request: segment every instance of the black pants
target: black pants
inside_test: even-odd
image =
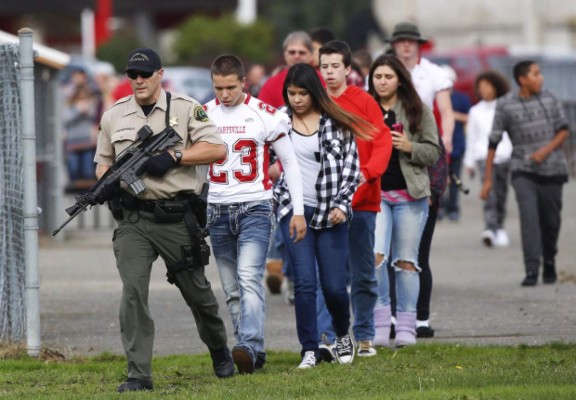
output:
[[[537,275],[539,271],[541,263],[554,265],[557,252],[557,245],[561,224],[562,194],[563,184],[555,182],[546,183],[535,180],[525,176],[517,176],[512,178],[512,185],[516,193],[516,198],[519,209],[521,236],[524,260],[526,274]]]
[[[430,309],[430,303],[432,288],[432,275],[429,262],[431,245],[437,218],[440,198],[437,194],[433,193],[431,197],[431,204],[419,247],[418,263],[421,270],[419,274],[420,282],[420,287],[419,296],[417,304],[417,320],[425,321],[429,319]],[[396,304],[395,281],[395,271],[388,264],[388,270],[390,282],[390,288],[391,308],[395,316]]]

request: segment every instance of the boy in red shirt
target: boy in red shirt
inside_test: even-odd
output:
[[[386,169],[391,155],[392,145],[390,131],[384,123],[384,119],[379,106],[373,98],[357,86],[348,86],[346,79],[351,70],[351,51],[347,43],[334,39],[320,48],[320,70],[329,94],[334,101],[344,109],[361,117],[372,124],[375,128],[372,139],[368,141],[357,139],[361,170],[360,185],[354,195],[352,203],[353,215],[349,229],[348,263],[351,274],[351,301],[355,319],[353,329],[355,339],[358,343],[358,356],[374,356],[376,352],[372,342],[375,334],[374,321],[374,308],[377,297],[377,283],[375,275],[374,238],[376,214],[380,211],[380,177]],[[319,327],[331,340],[331,328],[319,320]]]

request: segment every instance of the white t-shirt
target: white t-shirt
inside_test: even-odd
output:
[[[272,183],[268,174],[269,160],[269,148],[271,143],[286,135],[290,128],[290,119],[285,113],[247,94],[244,102],[234,107],[228,107],[221,105],[217,98],[208,103],[204,106],[209,117],[217,126],[220,134],[227,147],[227,158],[211,164],[208,176],[210,184],[208,202],[222,204],[266,200],[272,198]]]
[[[302,177],[303,197],[304,204],[311,207],[316,207],[318,203],[318,191],[316,187],[320,170],[321,164],[319,160],[320,150],[318,132],[309,136],[303,135],[292,129],[291,137],[297,159],[299,164]]]
[[[425,104],[431,109],[433,109],[433,104],[436,94],[440,91],[450,89],[453,85],[446,72],[439,66],[431,62],[425,58],[421,58],[419,63],[410,71],[413,83],[415,88],[424,104]]]
[[[488,151],[489,141],[489,136],[491,132],[496,106],[497,100],[491,101],[480,101],[470,109],[468,116],[468,121],[466,127],[466,149],[464,157],[464,165],[468,168],[474,168],[476,162],[482,160],[486,160]],[[512,150],[512,144],[506,131],[496,149],[494,163],[499,164],[510,161]]]

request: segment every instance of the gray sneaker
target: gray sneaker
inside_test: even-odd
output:
[[[287,289],[285,297],[286,303],[290,305],[294,305],[295,301],[294,287],[294,283],[292,279],[287,279]]]

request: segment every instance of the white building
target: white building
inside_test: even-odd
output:
[[[373,8],[376,18],[390,34],[395,24],[404,20],[411,20],[417,23],[423,36],[433,39],[438,50],[479,45],[500,45],[507,46],[513,54],[529,53],[571,55],[576,55],[576,1],[572,0],[374,0]]]

